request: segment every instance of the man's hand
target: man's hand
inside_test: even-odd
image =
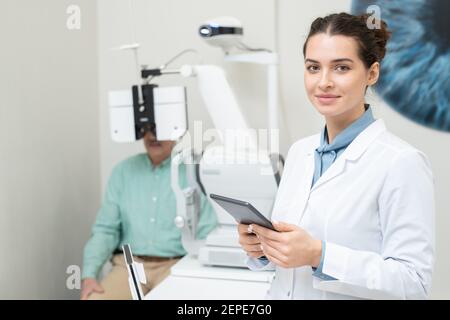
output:
[[[252,224],[251,226],[254,233],[258,236],[261,243],[260,249],[266,257],[277,265],[286,268],[291,268],[309,265],[315,267],[319,266],[322,250],[322,245],[321,241],[313,238],[303,229],[295,225],[282,222],[272,221],[274,227],[278,232],[269,229],[264,227]]]
[[[80,299],[83,300],[87,300],[88,296],[93,292],[102,293],[104,292],[104,290],[100,284],[98,283],[96,279],[92,278],[85,278],[87,279],[83,279],[82,284]]]
[[[261,243],[257,236],[253,233],[249,225],[243,224],[238,224],[239,242],[242,247],[250,257],[257,258],[264,256],[264,254],[261,248]]]

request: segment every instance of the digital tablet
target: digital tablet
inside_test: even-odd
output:
[[[238,223],[247,224],[256,224],[270,229],[276,231],[272,224],[268,219],[249,203],[247,202],[218,195],[216,194],[210,194],[210,198],[216,202],[235,219]]]

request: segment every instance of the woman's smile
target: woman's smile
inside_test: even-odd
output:
[[[332,94],[317,94],[319,95],[315,95],[316,99],[318,100],[320,104],[325,105],[330,105],[335,103],[341,96]]]

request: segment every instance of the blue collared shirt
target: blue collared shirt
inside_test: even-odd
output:
[[[328,144],[328,135],[326,125],[321,134],[320,146],[315,151],[315,168],[311,187],[311,189],[323,174],[336,160],[346,149],[357,136],[375,121],[370,107],[367,103],[365,106],[366,110],[364,114],[341,132],[337,135],[331,144]],[[320,262],[318,267],[313,269],[313,275],[323,280],[336,280],[336,279],[323,273],[323,268],[326,246],[326,242],[322,240],[322,253]]]

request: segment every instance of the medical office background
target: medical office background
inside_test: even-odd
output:
[[[197,32],[199,25],[209,19],[226,15],[238,18],[244,26],[244,42],[252,46],[268,48],[280,54],[279,76],[280,150],[285,156],[290,145],[299,138],[319,132],[323,122],[307,99],[303,87],[303,68],[301,48],[310,24],[315,17],[335,12],[350,11],[352,0],[324,0],[305,1],[289,0],[134,0],[134,10],[130,10],[129,0],[2,0],[0,4],[0,226],[0,299],[78,299],[80,290],[66,288],[68,266],[81,265],[82,251],[99,208],[106,181],[113,166],[119,161],[133,154],[144,151],[141,141],[129,144],[118,144],[110,141],[107,91],[127,89],[136,82],[134,60],[131,52],[109,50],[113,47],[136,41],[141,43],[140,60],[151,67],[157,67],[182,50],[192,48],[200,52],[204,63],[219,65],[223,67],[247,119],[254,128],[266,128],[265,70],[261,67],[224,62],[222,50],[203,43]],[[421,125],[397,112],[372,91],[367,98],[373,104],[376,117],[383,118],[390,130],[426,153],[430,158],[435,176],[436,198],[436,261],[431,299],[450,299],[450,168],[450,133]],[[188,89],[188,116],[191,129],[194,121],[202,121],[204,129],[211,128],[212,123],[203,105],[194,79],[169,78],[158,80],[159,85],[185,85]],[[80,29],[71,30],[67,26],[67,8],[72,5],[79,6],[81,15]],[[175,64],[198,63],[198,56],[186,55]],[[403,1],[406,11],[410,1]]]

